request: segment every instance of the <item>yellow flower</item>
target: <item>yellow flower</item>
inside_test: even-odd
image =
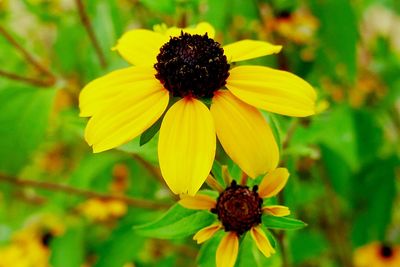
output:
[[[119,218],[125,215],[127,211],[127,206],[124,202],[117,200],[92,198],[82,203],[78,206],[78,210],[87,218],[95,221],[106,221],[112,219]]]
[[[373,242],[357,249],[354,254],[354,267],[396,267],[400,266],[400,245],[394,246],[390,246],[377,242]]]
[[[252,190],[245,186],[237,185],[235,181],[219,195],[217,200],[207,195],[200,194],[193,196],[186,196],[179,201],[179,204],[186,208],[190,209],[209,210],[218,215],[218,221],[209,226],[202,229],[195,234],[193,238],[199,244],[204,242],[211,238],[217,231],[222,230],[226,232],[217,249],[216,256],[216,267],[234,267],[239,249],[239,237],[245,233],[249,232],[259,250],[267,257],[270,257],[275,251],[261,225],[262,219],[262,214],[266,214],[274,216],[281,217],[289,215],[290,211],[287,207],[279,205],[270,205],[262,206],[263,199],[270,198],[278,194],[283,188],[288,180],[289,174],[286,168],[277,168],[266,175],[263,179],[258,187],[256,185]]]
[[[80,93],[80,116],[91,117],[85,130],[85,139],[93,148],[94,152],[100,152],[117,147],[140,135],[157,121],[165,112],[160,129],[158,149],[159,162],[162,174],[167,184],[174,193],[194,195],[206,179],[211,169],[216,151],[216,134],[225,151],[249,176],[253,178],[275,168],[278,162],[279,151],[269,126],[257,108],[289,116],[308,116],[314,114],[315,91],[306,81],[290,73],[261,66],[233,66],[232,63],[278,53],[282,48],[266,42],[253,40],[243,40],[222,47],[213,39],[215,32],[212,26],[207,23],[200,23],[196,27],[183,29],[158,26],[155,31],[136,29],[125,33],[114,48],[130,63],[134,66],[112,72],[89,83]],[[210,108],[206,105],[211,101]]]

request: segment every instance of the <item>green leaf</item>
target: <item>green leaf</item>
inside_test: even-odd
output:
[[[329,244],[324,235],[317,231],[309,229],[308,230],[295,232],[291,238],[289,243],[290,249],[292,256],[294,266],[298,266],[302,263],[310,262],[312,260],[316,260],[320,259],[327,250],[329,248]]]
[[[51,266],[58,267],[80,267],[84,262],[84,236],[84,229],[81,227],[69,228],[63,236],[57,237],[51,242],[51,253],[50,260]]]
[[[319,53],[316,60],[316,70],[320,71],[323,76],[327,74],[341,80],[347,80],[351,83],[355,81],[357,67],[356,52],[356,48],[358,36],[358,30],[356,16],[350,1],[344,0],[327,0],[323,1],[313,0],[311,4],[313,11],[320,20],[320,41],[321,43]]]
[[[201,248],[198,255],[197,259],[197,263],[199,267],[215,267],[216,265],[216,251],[219,244],[222,238],[225,233],[222,231],[218,231],[212,238],[204,243]]]
[[[343,158],[343,157],[329,147],[325,145],[321,144],[320,149],[322,157],[323,164],[326,169],[326,174],[335,192],[339,193],[343,197],[349,196],[351,188],[352,173],[350,168],[346,161]]]
[[[140,140],[139,145],[142,146],[147,143],[157,134],[160,129],[163,117],[163,115],[161,118],[156,121],[153,125],[144,132],[142,134],[140,137]]]
[[[52,89],[41,89],[26,87],[21,88],[14,87],[8,88],[0,89],[0,104],[1,108],[0,119],[0,170],[7,173],[14,174],[20,170],[29,160],[31,155],[44,139],[51,110],[56,90]]]
[[[145,239],[137,235],[132,229],[131,225],[124,225],[120,227],[113,232],[108,240],[99,250],[97,254],[100,257],[94,266],[97,267],[118,267],[122,266],[126,263],[133,260],[140,253],[141,249],[144,245]]]
[[[182,238],[193,234],[200,229],[209,225],[215,220],[215,216],[210,213],[210,212],[194,210],[187,209],[178,204],[176,204],[168,210],[162,217],[155,221],[144,225],[139,226],[135,226],[134,229],[138,234],[145,236],[163,239],[169,239]]]
[[[354,176],[352,188],[352,198],[348,201],[353,204],[353,210],[354,222],[352,232],[352,238],[354,246],[359,246],[375,240],[385,240],[387,229],[391,219],[394,202],[396,195],[396,186],[395,182],[396,176],[396,170],[399,165],[399,160],[395,155],[386,159],[377,159],[373,162],[363,168],[358,174]]]
[[[278,217],[266,215],[262,217],[262,222],[265,227],[274,229],[295,230],[303,228],[307,226],[307,224],[299,220],[291,218],[285,217]]]

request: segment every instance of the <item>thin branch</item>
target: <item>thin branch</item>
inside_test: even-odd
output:
[[[38,71],[50,77],[54,77],[53,76],[47,68],[43,66],[24,48],[18,43],[15,39],[6,29],[1,26],[0,27],[0,34],[4,36],[10,44],[18,50],[28,62],[34,66]]]
[[[132,154],[133,159],[137,161],[140,164],[154,177],[162,184],[167,188],[168,188],[168,186],[162,176],[160,169],[151,164],[139,155],[137,154]],[[171,192],[171,197],[176,200],[180,199],[179,198],[179,197]]]
[[[0,70],[0,77],[4,77],[12,80],[22,82],[36,86],[43,87],[50,87],[54,85],[55,83],[55,78],[52,76],[48,77],[44,79],[40,79],[22,76],[17,74],[8,72],[6,71]]]
[[[77,188],[66,185],[59,184],[55,183],[31,180],[18,178],[6,175],[0,174],[0,181],[15,185],[22,187],[30,187],[52,191],[62,192],[70,195],[83,196],[81,197],[92,198],[107,199],[118,200],[123,202],[131,206],[152,209],[165,209],[171,207],[169,205],[148,200],[135,198],[122,195],[108,194]]]
[[[0,76],[13,80],[30,84],[36,86],[45,87],[49,87],[55,84],[56,80],[54,76],[47,68],[42,65],[23,47],[19,44],[16,40],[5,28],[0,25],[0,33],[14,48],[20,52],[27,62],[36,68],[39,72],[45,76],[43,79],[27,77],[17,74],[6,71],[0,70]]]
[[[81,21],[84,26],[87,33],[95,49],[97,55],[99,59],[101,65],[103,69],[107,67],[107,64],[105,58],[98,41],[96,37],[90,20],[89,17],[86,12],[85,7],[82,1],[83,0],[75,0],[78,10]]]

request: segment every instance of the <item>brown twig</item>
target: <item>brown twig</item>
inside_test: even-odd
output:
[[[18,75],[19,74],[11,73],[6,71],[0,70],[0,76],[7,78],[11,80],[27,83],[35,86],[44,87],[49,87],[54,85],[55,83],[55,79],[53,76],[45,78],[46,79],[40,79],[22,76]]]
[[[78,10],[79,16],[83,25],[84,25],[86,31],[90,38],[91,42],[95,49],[97,55],[99,59],[101,65],[103,69],[107,67],[107,65],[105,57],[102,51],[98,41],[96,37],[90,20],[89,17],[86,12],[85,7],[82,1],[83,0],[75,0]]]
[[[22,187],[31,187],[41,189],[66,193],[71,195],[82,196],[88,198],[110,199],[114,200],[118,200],[123,202],[131,206],[144,208],[155,209],[165,209],[171,207],[169,205],[148,200],[135,198],[122,195],[108,194],[92,191],[86,189],[82,189],[60,184],[48,182],[31,180],[29,179],[23,179],[6,175],[0,174],[0,181],[15,185]]]
[[[27,83],[32,85],[44,87],[49,87],[55,84],[56,80],[54,76],[47,68],[42,65],[24,48],[19,44],[16,40],[4,27],[0,26],[0,33],[14,48],[20,52],[27,62],[36,68],[39,72],[45,76],[43,79],[27,77],[23,76],[13,73],[1,70],[0,71],[0,76],[13,80]]]
[[[50,77],[54,77],[53,76],[48,69],[41,65],[27,50],[23,48],[7,30],[1,26],[0,27],[0,34],[4,36],[10,44],[18,50],[28,62],[34,66],[38,71]]]

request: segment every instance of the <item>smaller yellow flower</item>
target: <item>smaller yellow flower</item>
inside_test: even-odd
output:
[[[0,248],[0,267],[33,267],[31,266],[40,267],[49,267],[49,261],[50,251],[48,247],[49,243],[54,236],[60,235],[65,231],[64,226],[59,218],[49,214],[42,214],[30,220],[25,227],[14,233],[8,245]]]
[[[379,242],[373,242],[357,249],[354,253],[354,257],[353,258],[355,267],[400,267],[400,245],[391,246],[383,244]]]
[[[126,214],[127,210],[127,206],[124,202],[117,200],[110,200],[104,199],[92,198],[83,203],[78,206],[78,210],[86,217],[91,220],[96,221],[105,221],[121,217]]]
[[[286,168],[278,168],[266,174],[259,186],[255,186],[251,189],[247,186],[239,185],[233,180],[231,185],[221,192],[217,200],[207,195],[199,194],[192,196],[186,196],[179,201],[179,204],[188,209],[211,210],[209,211],[218,215],[218,221],[198,231],[193,238],[199,244],[204,242],[213,237],[217,231],[222,230],[226,232],[217,249],[216,256],[216,267],[233,267],[236,261],[239,249],[239,237],[249,232],[259,250],[268,258],[275,252],[261,224],[262,220],[262,215],[266,214],[278,217],[286,216],[290,214],[289,208],[279,205],[267,205],[263,206],[263,200],[269,198],[276,196],[284,187],[287,182],[289,174]]]
[[[316,32],[319,27],[319,23],[318,19],[313,16],[310,12],[304,9],[299,9],[292,13],[284,14],[284,16],[279,17],[274,20],[273,24],[274,30],[284,37],[298,44],[309,44],[315,41]]]

